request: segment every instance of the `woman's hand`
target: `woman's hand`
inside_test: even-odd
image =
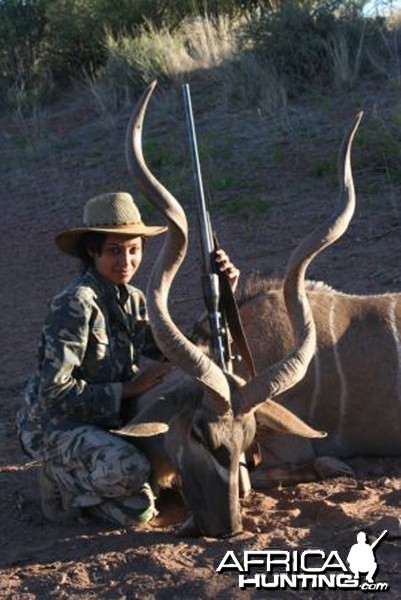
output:
[[[223,249],[218,249],[215,254],[215,259],[218,265],[220,271],[224,273],[228,276],[231,287],[233,294],[236,291],[239,279],[240,273],[239,269],[232,263],[228,255]]]
[[[166,375],[174,369],[174,365],[170,363],[156,363],[151,365],[139,374],[133,381],[125,382],[123,384],[122,399],[138,396],[150,389],[161,383]]]

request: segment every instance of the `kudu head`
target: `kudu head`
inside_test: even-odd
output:
[[[313,257],[341,236],[347,228],[354,210],[355,202],[350,160],[351,143],[361,117],[360,113],[344,140],[339,157],[339,168],[342,191],[339,210],[323,225],[306,237],[293,253],[288,265],[284,286],[284,297],[296,340],[294,349],[278,363],[269,367],[248,382],[226,373],[208,356],[186,338],[172,320],[168,308],[169,289],[187,251],[188,231],[186,216],[180,204],[149,170],[143,156],[142,147],[142,130],[145,113],[156,82],[145,91],[134,110],[127,129],[126,144],[126,156],[129,170],[139,188],[168,221],[168,230],[163,247],[152,270],[147,287],[147,303],[150,322],[155,339],[164,355],[195,381],[176,404],[168,398],[158,404],[160,412],[153,420],[164,421],[168,430],[157,438],[169,455],[169,459],[180,478],[183,491],[191,512],[194,532],[213,537],[235,534],[241,530],[241,518],[239,504],[239,467],[240,455],[252,442],[255,432],[255,410],[263,411],[264,419],[272,429],[312,437],[321,437],[325,434],[312,429],[293,414],[272,400],[302,380],[315,351],[316,339],[314,322],[304,287],[305,272]],[[155,434],[164,429],[155,427]]]

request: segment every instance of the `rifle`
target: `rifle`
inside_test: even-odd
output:
[[[210,214],[205,199],[195,128],[189,84],[183,84],[184,100],[194,177],[195,187],[197,193],[198,209],[198,218],[200,234],[203,268],[202,282],[203,294],[210,324],[213,343],[217,361],[224,372],[231,371],[231,355],[226,323],[220,307],[221,296],[220,292],[219,271],[214,257],[216,248],[211,226]]]
[[[252,359],[242,326],[237,306],[226,274],[222,274],[219,270],[215,260],[215,253],[218,248],[218,242],[212,231],[211,220],[204,193],[192,106],[189,84],[183,84],[184,101],[195,185],[198,204],[198,218],[200,233],[203,268],[202,284],[205,303],[207,309],[216,359],[224,372],[232,372],[232,357],[229,333],[229,321],[236,333],[237,345],[245,355],[248,368],[254,377],[255,371]],[[251,490],[250,480],[245,457],[243,453],[240,460],[239,477],[241,490],[243,497],[248,496]]]
[[[254,363],[241,320],[238,307],[227,275],[219,271],[214,258],[215,252],[219,247],[216,236],[212,233],[211,220],[204,193],[192,106],[189,85],[184,83],[183,90],[186,115],[195,185],[198,203],[198,219],[201,238],[201,244],[203,264],[203,293],[210,323],[213,342],[218,363],[225,372],[232,372],[232,358],[243,359],[251,378],[256,377],[256,371]],[[241,355],[232,356],[228,331],[230,332]]]

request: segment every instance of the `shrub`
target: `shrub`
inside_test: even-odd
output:
[[[242,38],[242,47],[251,47],[260,60],[274,65],[276,71],[282,78],[290,95],[294,95],[314,84],[325,85],[336,80],[341,82],[341,77],[338,73],[339,68],[348,68],[344,78],[349,83],[351,69],[353,77],[361,68],[367,68],[370,63],[362,52],[361,42],[367,46],[383,45],[382,29],[384,25],[383,19],[370,19],[363,16],[360,3],[347,3],[342,0],[331,2],[307,0],[303,2],[296,0],[285,0],[277,6],[269,7],[254,16],[244,30]]]
[[[49,83],[46,69],[43,63],[43,38],[46,20],[45,16],[46,0],[3,0],[0,4],[0,89],[3,106],[17,102],[21,104],[29,103],[29,99],[35,100],[34,96],[40,96],[40,90],[44,90]]]
[[[365,163],[369,165],[369,171],[372,173],[386,174],[388,179],[394,183],[400,184],[400,172],[399,167],[401,159],[400,114],[400,108],[396,106],[390,118],[385,121],[376,114],[370,116],[359,139],[359,144],[363,153]]]

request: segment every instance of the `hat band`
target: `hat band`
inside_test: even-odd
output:
[[[144,226],[143,222],[141,221],[130,221],[132,222],[125,221],[127,222],[99,223],[84,223],[84,227],[94,228],[97,227],[102,227],[106,228],[115,227],[125,227],[140,226]]]

